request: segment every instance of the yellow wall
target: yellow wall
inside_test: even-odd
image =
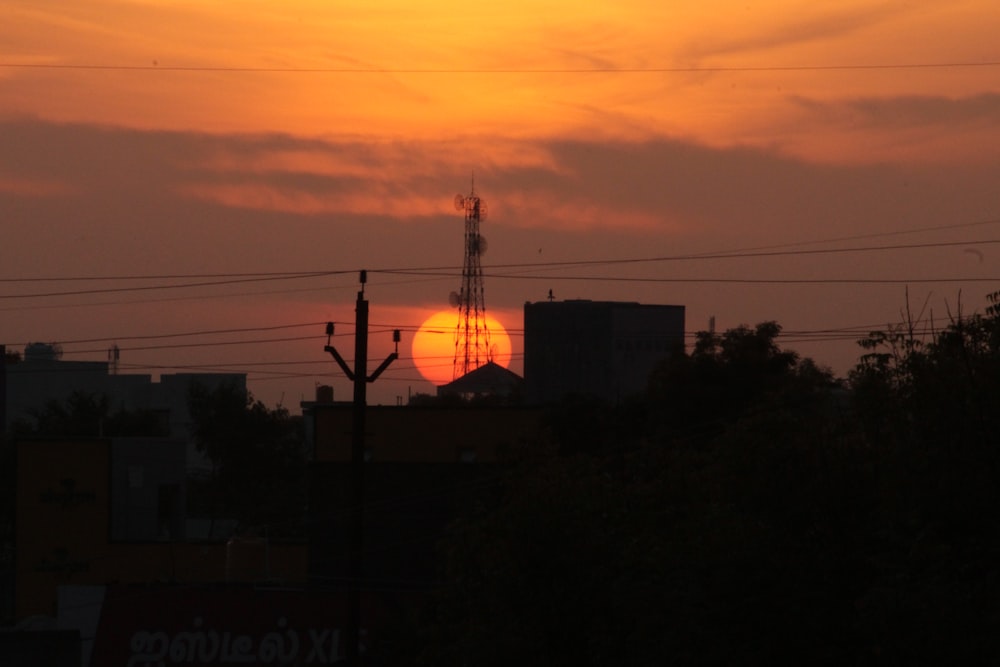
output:
[[[224,543],[110,543],[110,441],[105,439],[82,439],[78,440],[24,441],[18,443],[15,615],[19,618],[37,614],[56,615],[57,586],[65,584],[90,584],[160,582],[211,582],[231,580],[258,581],[268,579],[302,583],[306,577],[307,552],[305,544],[267,545],[242,542],[228,546]]]
[[[534,409],[501,407],[423,407],[369,406],[366,415],[366,444],[375,462],[459,462],[464,452],[474,451],[476,462],[495,462],[526,443],[536,442],[539,431],[539,411]],[[320,462],[350,461],[353,426],[353,412],[351,404],[314,405],[315,427],[315,461]]]

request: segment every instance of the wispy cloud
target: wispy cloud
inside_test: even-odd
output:
[[[65,183],[46,179],[32,179],[0,174],[0,192],[23,197],[44,197],[63,196],[76,193],[77,189]]]
[[[794,102],[805,112],[825,121],[844,125],[861,126],[872,129],[893,131],[906,127],[932,127],[937,130],[954,131],[957,127],[971,123],[995,129],[1000,128],[1000,93],[987,93],[961,98],[924,95],[914,95],[878,98],[872,97],[827,101],[795,97]]]
[[[39,218],[53,215],[48,209],[62,201],[102,227],[137,230],[147,221],[188,219],[202,235],[211,235],[213,222],[239,218],[258,220],[379,220],[398,226],[453,220],[452,196],[467,192],[472,175],[491,208],[491,216],[507,229],[561,230],[567,233],[621,232],[690,237],[731,227],[751,235],[754,228],[845,226],[922,211],[935,188],[922,192],[899,188],[921,176],[915,164],[894,166],[888,162],[837,166],[808,163],[765,147],[715,148],[680,140],[632,141],[498,141],[469,152],[466,140],[398,143],[305,139],[284,135],[216,135],[186,132],[150,132],[22,120],[0,123],[0,189],[7,197],[45,196]],[[797,104],[817,122],[843,122],[900,124],[995,123],[1000,96],[984,96],[966,101],[915,100],[859,101],[833,106],[802,99]],[[958,169],[934,179],[954,179],[956,184],[987,178],[998,170],[995,160]]]
[[[734,56],[755,54],[784,47],[840,40],[893,18],[908,10],[897,2],[876,3],[864,3],[853,6],[823,9],[813,5],[796,5],[794,10],[783,16],[776,15],[771,21],[762,22],[749,7],[746,11],[745,28],[722,31],[702,32],[680,51],[680,60],[688,64],[699,63],[716,56]]]

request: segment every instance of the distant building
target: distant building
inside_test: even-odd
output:
[[[63,402],[76,392],[108,396],[112,403],[112,409],[134,409],[147,406],[149,401],[151,377],[147,375],[110,375],[108,362],[62,360],[62,351],[57,345],[33,343],[26,346],[21,362],[5,365],[6,385],[6,428],[19,419],[28,419],[30,410],[43,408],[50,401]]]
[[[72,644],[81,660],[73,662],[16,662],[20,654],[40,655],[38,648],[10,646],[0,641],[0,664],[176,664],[191,662],[167,653],[166,643],[136,643],[136,637],[190,633],[192,620],[204,618],[206,630],[250,632],[241,615],[248,613],[247,597],[264,585],[305,586],[308,554],[304,544],[233,539],[192,541],[183,537],[183,443],[169,438],[43,438],[16,440],[14,615],[19,628],[76,631]],[[255,634],[255,640],[274,629],[276,618],[269,618],[269,625]],[[90,661],[96,635],[101,657]],[[202,606],[206,590],[216,595]]]
[[[515,373],[491,361],[490,361],[459,378],[437,388],[437,396],[443,396],[456,395],[464,397],[492,397],[509,398],[518,395],[523,384],[523,379]]]
[[[260,556],[247,565],[233,549],[233,544],[219,540],[194,542],[184,539],[183,484],[183,444],[171,439],[147,438],[48,438],[17,440],[15,611],[17,619],[37,615],[57,617],[58,588],[63,585],[103,585],[111,581],[119,583],[247,581],[304,581],[306,548],[295,544],[269,544],[267,556]],[[241,564],[239,574],[233,574],[233,563]]]
[[[334,663],[344,655],[349,522],[351,515],[353,405],[334,402],[326,387],[318,389],[316,401],[302,404],[311,444],[308,545],[248,537],[192,541],[190,522],[184,525],[183,442],[175,438],[23,438],[16,440],[15,616],[20,623],[48,621],[41,629],[74,630],[81,650],[81,665],[249,662],[280,647],[281,664]],[[373,406],[367,409],[366,442],[370,456],[365,468],[363,632],[370,647],[380,632],[407,618],[438,587],[441,558],[438,545],[451,521],[498,494],[512,453],[543,440],[542,410],[522,407]],[[234,638],[230,644],[197,642],[209,636]],[[0,664],[10,663],[9,654],[0,642]]]
[[[198,383],[209,389],[230,384],[246,393],[246,375],[241,373],[192,373],[162,374],[156,383],[149,374],[120,374],[113,372],[116,362],[63,360],[59,345],[38,343],[26,345],[22,361],[9,363],[0,368],[2,373],[0,397],[4,397],[3,414],[5,431],[17,420],[30,419],[30,410],[43,409],[50,401],[63,402],[77,392],[108,397],[112,413],[121,410],[146,410],[157,412],[173,437],[189,438],[190,420],[188,405],[188,394],[193,384]],[[188,452],[188,466],[203,467],[201,458],[189,443]]]
[[[616,402],[645,390],[650,373],[656,365],[684,345],[685,307],[676,305],[648,305],[632,302],[616,302],[581,300],[525,302],[524,311],[524,373],[526,401],[530,404],[542,404],[557,401],[569,394],[589,395]]]

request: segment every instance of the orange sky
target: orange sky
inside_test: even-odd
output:
[[[5,2],[2,36],[5,64],[119,67],[111,70],[50,70],[3,68],[4,106],[8,113],[38,114],[51,120],[218,132],[280,132],[308,136],[359,136],[371,140],[436,140],[453,136],[515,139],[602,136],[640,141],[651,136],[680,136],[715,145],[784,145],[818,160],[826,157],[827,142],[808,139],[821,126],[852,143],[858,159],[872,159],[865,124],[850,120],[851,103],[868,98],[940,97],[956,100],[994,91],[995,68],[953,68],[788,72],[784,68],[993,62],[1000,6],[987,2],[723,2],[695,3],[681,10],[657,2],[508,2],[502,7],[444,3],[260,2],[17,2]],[[810,113],[809,104],[838,103],[840,115]],[[885,127],[866,127],[881,136]]]
[[[488,203],[487,305],[513,333],[520,328],[520,306],[554,289],[557,296],[685,304],[691,331],[715,315],[721,328],[771,318],[798,332],[883,324],[898,316],[907,293],[941,318],[962,299],[965,309],[979,308],[995,274],[997,225],[996,185],[1000,169],[1000,52],[995,35],[1000,5],[984,1],[713,2],[508,2],[501,4],[383,2],[7,1],[0,12],[0,201],[10,242],[0,252],[0,279],[330,270],[345,273],[322,280],[120,294],[24,298],[22,294],[95,287],[93,283],[3,283],[1,342],[122,338],[168,330],[197,331],[351,318],[357,268],[461,267],[461,220],[450,204],[475,172],[477,190]],[[798,247],[948,243],[965,246],[814,256],[613,265],[574,270],[543,266],[500,277],[489,265],[659,257],[788,244]],[[296,361],[287,378],[264,379],[250,386],[267,399],[310,394],[320,372],[299,372],[323,340],[229,356],[218,348],[134,351],[135,367],[184,363],[197,355],[239,366],[249,358]],[[418,280],[373,271],[369,288],[374,321],[383,307],[389,324],[416,326],[460,281],[439,275]],[[852,342],[803,343],[799,350],[844,373],[857,353]],[[385,397],[428,390],[415,370],[386,376]],[[875,278],[893,282],[874,284],[750,282],[783,279]]]

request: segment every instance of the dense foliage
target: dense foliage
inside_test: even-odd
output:
[[[49,400],[42,407],[29,409],[26,418],[20,418],[11,425],[14,436],[51,437],[153,437],[169,435],[169,430],[162,414],[152,410],[112,409],[111,402],[107,395],[83,392],[74,392],[65,401]]]
[[[189,511],[201,513],[213,519],[235,519],[243,532],[265,533],[272,538],[300,537],[304,535],[306,460],[301,419],[291,417],[283,406],[271,409],[234,385],[224,385],[211,389],[195,383],[190,391],[189,408],[193,425],[193,434],[197,448],[212,465],[207,479],[193,480],[189,488]]]
[[[864,354],[845,385],[827,371],[776,345],[780,327],[770,322],[716,334],[702,333],[690,354],[677,354],[654,373],[647,396],[627,406],[561,405],[552,410],[552,446],[523,459],[500,504],[468,514],[456,525],[446,546],[445,584],[417,635],[401,645],[425,664],[461,665],[664,664],[927,664],[992,661],[1000,648],[1000,471],[997,452],[1000,393],[1000,318],[992,312],[956,320],[925,342],[890,329],[862,340]]]

